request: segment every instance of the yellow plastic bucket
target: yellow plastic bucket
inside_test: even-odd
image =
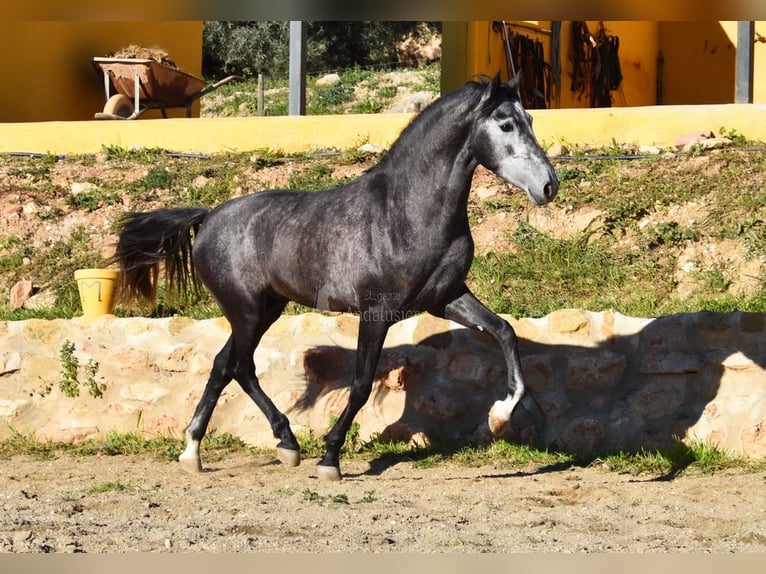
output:
[[[119,271],[114,269],[81,269],[74,272],[74,277],[77,283],[81,303],[84,316],[94,316],[111,314],[113,310],[117,288],[117,281],[119,277]]]

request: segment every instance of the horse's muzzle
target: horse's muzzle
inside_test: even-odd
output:
[[[552,169],[551,177],[548,182],[544,184],[542,192],[543,203],[547,203],[553,200],[556,196],[560,185],[560,181],[556,172]]]

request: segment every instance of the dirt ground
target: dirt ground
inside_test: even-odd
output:
[[[406,461],[387,466],[360,460],[342,461],[343,482],[324,483],[316,477],[315,460],[306,460],[297,468],[287,468],[266,455],[239,454],[209,465],[205,472],[196,475],[183,472],[176,463],[158,459],[156,455],[99,456],[37,460],[21,455],[0,462],[0,552],[198,552],[342,553],[551,552],[747,553],[766,551],[766,475],[737,472],[711,475],[680,475],[671,480],[619,474],[595,467],[508,469],[490,466],[475,468],[446,464],[421,469]]]

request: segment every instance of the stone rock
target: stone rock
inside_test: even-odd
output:
[[[403,391],[410,387],[416,381],[417,375],[423,370],[420,366],[408,357],[399,353],[392,353],[381,356],[375,377],[375,381],[381,384],[390,390],[396,392]]]
[[[570,356],[568,370],[568,382],[567,387],[572,390],[581,391],[591,390],[598,392],[605,392],[617,388],[627,368],[627,359],[624,355],[605,350],[577,353]]]
[[[75,196],[96,191],[98,190],[98,186],[91,182],[73,182],[70,187],[70,194]]]
[[[436,387],[421,395],[416,398],[413,403],[414,410],[419,413],[428,416],[444,421],[451,419],[464,413],[467,407],[464,399],[448,389]]]
[[[647,352],[642,355],[638,372],[642,374],[675,374],[696,373],[700,371],[704,365],[705,360],[698,355],[680,352],[666,351],[661,352]]]
[[[105,365],[118,371],[128,371],[145,369],[149,363],[147,351],[133,347],[127,346],[120,346],[109,351],[106,357]]]
[[[599,420],[593,418],[583,417],[579,417],[570,421],[564,428],[559,436],[559,442],[570,452],[582,455],[588,455],[596,453],[599,444],[602,440],[604,432],[603,426]]]
[[[347,352],[339,348],[315,348],[306,350],[303,355],[303,365],[304,371],[309,381],[315,383],[322,385],[326,385],[337,381],[347,376],[349,373],[350,366],[348,362]]]
[[[688,153],[698,148],[706,150],[720,149],[732,145],[732,140],[721,137],[711,137],[687,143],[687,144],[682,147],[682,152]]]
[[[496,188],[484,186],[480,186],[476,188],[475,187],[474,192],[479,199],[483,201],[497,195],[498,191]],[[502,219],[506,218],[508,214],[503,213],[504,217]]]
[[[122,386],[119,390],[120,397],[127,400],[149,403],[155,403],[169,393],[169,390],[163,388],[155,384],[138,382]]]
[[[695,132],[683,134],[676,136],[675,145],[678,150],[681,150],[687,146],[692,145],[702,140],[715,137],[712,131],[708,131],[706,132]]]
[[[640,145],[638,148],[639,153],[643,155],[659,155],[662,153],[662,149],[660,147],[649,145]]]
[[[39,319],[31,319],[23,323],[23,335],[24,339],[30,342],[56,346],[55,353],[58,356],[59,347],[66,338],[67,326],[67,322],[63,320],[54,320],[50,321]]]
[[[51,309],[55,307],[57,299],[55,293],[51,291],[42,291],[31,296],[24,302],[23,307],[30,310],[40,310]]]
[[[15,418],[20,411],[29,405],[29,401],[21,399],[5,400],[0,399],[0,417]]]
[[[420,426],[399,422],[395,422],[384,429],[380,434],[380,438],[385,441],[398,442],[407,442],[413,446],[418,447],[425,447],[430,446],[431,442],[425,431]]]
[[[656,380],[641,387],[628,398],[628,403],[634,416],[640,419],[656,419],[673,413],[683,402],[686,381],[677,377]]]
[[[418,113],[421,111],[432,102],[434,98],[431,93],[424,91],[416,92],[402,99],[389,108],[389,113]]]
[[[32,281],[26,280],[20,280],[10,289],[10,298],[9,305],[12,311],[21,308],[33,293],[33,285]]]
[[[328,87],[336,84],[340,82],[341,80],[340,76],[336,73],[329,73],[316,80],[315,85],[318,87]]]
[[[1,214],[6,217],[11,216],[17,216],[21,214],[23,209],[21,205],[13,203],[2,206]]]
[[[11,373],[17,371],[21,368],[21,356],[19,352],[13,351],[0,351],[0,375]]]
[[[169,353],[157,359],[156,363],[160,368],[168,371],[183,372],[188,369],[188,360],[192,353],[193,349],[192,344],[183,344],[176,347]]]
[[[167,328],[169,333],[174,336],[178,336],[182,331],[194,325],[195,323],[193,319],[186,317],[172,317],[168,323]]]
[[[378,155],[383,153],[385,150],[381,145],[373,143],[365,143],[357,148],[358,152],[369,154],[374,154]]]
[[[548,318],[548,324],[549,330],[553,333],[587,336],[590,330],[590,319],[585,311],[577,309],[565,309],[556,311],[550,314]]]
[[[762,422],[744,430],[741,437],[742,444],[742,448],[746,456],[757,458],[762,458],[766,457],[766,423]]]
[[[522,369],[528,389],[532,392],[539,392],[544,390],[548,385],[549,380],[553,372],[551,357],[549,354],[536,354],[532,355],[523,356],[521,360],[522,364]]]
[[[576,236],[583,234],[596,222],[603,217],[603,211],[594,208],[586,207],[579,210],[569,220],[569,226],[567,233]]]
[[[561,143],[557,143],[552,145],[546,150],[546,154],[551,158],[555,158],[568,155],[570,152],[568,148],[563,144]]]
[[[205,187],[209,183],[210,179],[203,175],[199,175],[192,180],[191,185],[194,189],[201,189]]]
[[[24,205],[22,209],[22,213],[27,216],[32,216],[37,215],[40,211],[40,207],[35,201],[30,201]]]
[[[487,373],[492,364],[482,360],[474,353],[470,350],[460,351],[453,354],[448,367],[448,371],[451,377],[460,381],[470,381],[477,382],[484,381],[487,377]]]

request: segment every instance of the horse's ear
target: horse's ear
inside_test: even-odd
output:
[[[498,71],[494,77],[488,82],[484,92],[482,96],[482,101],[489,99],[497,90],[500,84],[500,72]]]
[[[516,91],[518,93],[520,88],[521,74],[521,70],[519,70],[512,79],[508,82],[508,86],[512,89]]]

